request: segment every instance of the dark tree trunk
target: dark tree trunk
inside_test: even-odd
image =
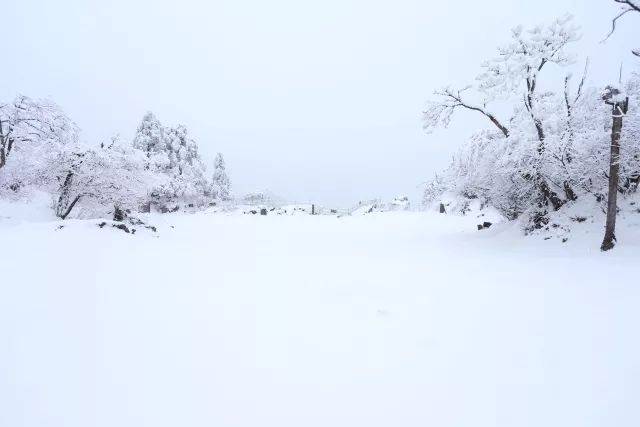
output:
[[[540,144],[538,150],[541,155],[544,152],[545,148],[544,142],[545,138],[545,135],[543,127],[542,122],[534,117],[532,112],[532,116]]]
[[[71,212],[74,207],[81,198],[83,196],[79,195],[78,194],[68,206],[64,212],[59,217],[63,220],[65,220]]]
[[[3,132],[3,127],[1,119],[0,121],[0,168],[4,167],[4,166],[6,162],[6,140],[5,136]]]
[[[497,128],[502,132],[506,139],[509,137],[509,133],[508,129],[499,122],[493,115],[486,113],[486,115]]]
[[[124,210],[117,206],[114,206],[114,209],[113,220],[118,222],[122,222],[126,217],[126,213]]]
[[[566,199],[570,201],[574,201],[577,200],[577,196],[568,181],[564,181],[564,190]]]
[[[546,149],[544,128],[542,120],[536,116],[534,107],[535,93],[537,86],[537,76],[535,75],[526,79],[527,89],[527,94],[524,99],[525,106],[531,117],[536,130],[539,143],[537,150],[540,162],[542,161]],[[540,164],[536,165],[535,183],[540,193],[542,199],[540,203],[541,207],[551,205],[555,211],[564,205],[564,201],[549,186],[544,176],[540,171]],[[537,69],[539,73],[548,61],[543,59]]]
[[[56,215],[61,218],[69,203],[70,192],[70,188],[73,177],[73,172],[68,172],[62,185],[60,189],[60,193],[56,207]]]
[[[563,206],[564,202],[549,186],[546,180],[540,171],[540,165],[536,165],[535,183],[542,197],[541,205],[551,205],[555,211],[559,210]],[[530,92],[527,99],[528,100],[525,104],[530,113],[533,122],[536,129],[539,142],[537,150],[540,161],[542,161],[546,149],[545,140],[545,135],[542,122],[534,115],[532,101],[533,95],[533,91],[535,87],[535,82],[530,87]]]
[[[56,215],[63,220],[65,220],[71,212],[77,203],[82,197],[82,195],[78,195],[70,201],[71,194],[71,186],[73,179],[74,173],[69,171],[62,185],[56,208]]]
[[[620,147],[620,139],[623,122],[623,118],[627,111],[628,107],[628,98],[622,103],[615,102],[613,105],[613,112],[612,114],[613,120],[611,136],[610,161],[609,184],[608,192],[606,225],[605,230],[605,235],[601,247],[602,252],[612,249],[615,245],[616,241],[615,231],[617,212],[617,197],[619,181]]]
[[[13,138],[9,138],[7,144],[6,153],[7,158],[11,151],[13,146],[14,140]]]
[[[555,211],[559,210],[564,204],[564,202],[554,191],[550,189],[546,180],[538,173],[538,180],[537,184],[542,196],[544,205],[552,204],[551,205]]]

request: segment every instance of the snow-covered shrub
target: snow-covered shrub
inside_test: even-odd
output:
[[[406,211],[410,209],[411,205],[408,197],[403,195],[396,197],[387,204],[387,209],[390,211]]]
[[[269,190],[265,190],[261,191],[249,193],[243,196],[240,201],[245,204],[252,205],[282,206],[286,201],[281,197],[276,195]]]

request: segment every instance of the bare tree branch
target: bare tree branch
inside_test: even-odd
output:
[[[614,33],[616,29],[617,23],[618,20],[628,13],[634,11],[633,9],[626,9],[622,11],[612,19],[612,25],[610,31],[602,41],[603,42],[604,42],[610,38]]]
[[[489,112],[483,107],[473,105],[463,100],[461,93],[469,87],[455,92],[448,88],[433,93],[442,99],[437,102],[431,102],[427,109],[423,112],[426,129],[431,129],[439,125],[447,127],[455,110],[461,108],[480,113],[490,120],[502,133],[505,137],[509,137],[509,131],[493,114]]]
[[[615,32],[618,20],[630,12],[635,12],[640,13],[640,0],[614,0],[614,2],[623,5],[620,13],[613,18],[610,32],[607,35],[602,41],[603,43],[610,38]],[[640,57],[640,49],[635,49],[637,50],[632,50],[632,54],[636,56]]]

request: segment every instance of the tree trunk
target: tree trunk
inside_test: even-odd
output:
[[[118,222],[122,222],[126,217],[126,212],[118,206],[114,204],[114,209],[113,220]]]
[[[504,126],[491,114],[485,113],[486,115],[496,127],[498,127],[505,137],[505,138],[509,138],[509,133],[508,129]]]
[[[6,151],[5,153],[6,145],[6,139],[4,134],[3,131],[2,121],[0,119],[0,168],[4,167],[4,166],[6,162]]]
[[[80,195],[79,195],[74,198],[74,199],[69,205],[65,211],[60,215],[61,220],[65,220],[71,212],[74,207],[79,200],[80,200],[82,196]]]
[[[542,162],[544,154],[546,150],[545,140],[546,138],[542,121],[534,112],[534,96],[537,85],[536,76],[532,78],[527,78],[526,82],[528,91],[524,101],[524,103],[531,117],[536,130],[539,141],[537,151],[540,162]],[[536,164],[535,183],[540,193],[542,200],[540,204],[542,207],[551,204],[554,210],[558,210],[566,203],[559,197],[557,193],[550,188],[544,176],[540,171],[541,164]],[[547,61],[544,59],[538,69],[539,72]]]
[[[68,172],[62,185],[60,189],[60,194],[56,206],[56,215],[64,220],[63,215],[69,204],[69,198],[70,188],[73,177],[73,172]]]
[[[606,225],[605,230],[605,235],[601,247],[602,252],[614,248],[616,242],[615,231],[617,212],[617,199],[619,180],[620,148],[620,139],[623,122],[623,118],[627,111],[628,103],[628,99],[622,103],[614,103],[612,116],[613,120],[611,136],[610,161],[609,184],[608,192]]]
[[[564,181],[564,190],[566,199],[570,201],[574,201],[577,200],[577,196],[575,192],[568,181]]]

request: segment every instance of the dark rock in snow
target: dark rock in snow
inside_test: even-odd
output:
[[[115,228],[123,231],[129,234],[130,232],[129,228],[127,226],[123,224],[113,224],[115,225],[111,225]]]
[[[446,212],[445,205],[442,203],[440,203],[440,206],[439,211],[441,214],[445,214]]]
[[[149,225],[147,224],[143,221],[138,218],[129,217],[128,220],[131,225],[134,225],[143,227],[154,232],[158,232],[155,226]]]
[[[117,207],[116,206],[114,212],[113,216],[113,220],[119,222],[123,221],[126,217],[126,213],[121,208]]]
[[[486,221],[482,223],[484,229],[485,228],[489,228],[493,225],[491,224],[493,223]]]
[[[266,216],[268,212],[266,208],[262,208],[260,211],[260,215],[265,216]]]
[[[482,224],[478,224],[477,227],[477,228],[479,231],[483,229],[484,228]]]

